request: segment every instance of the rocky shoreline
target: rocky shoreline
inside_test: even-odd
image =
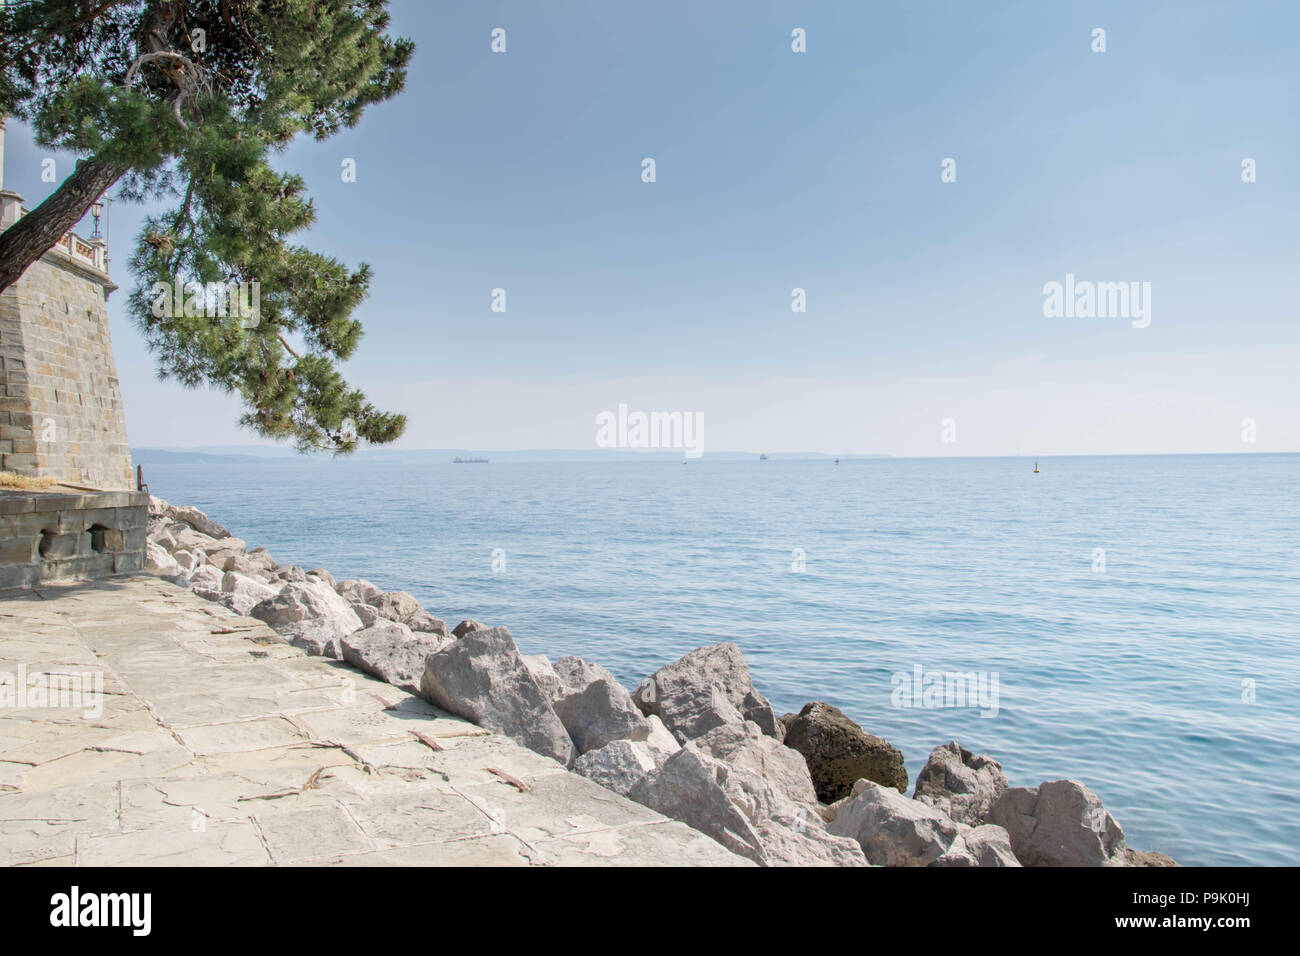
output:
[[[263,621],[286,641],[310,654],[336,658],[519,743],[612,791],[700,831],[730,850],[763,866],[1177,866],[1165,854],[1128,848],[1122,829],[1091,790],[1075,780],[1047,781],[1034,788],[1010,787],[998,761],[951,742],[934,748],[909,797],[902,753],[825,702],[811,702],[797,714],[778,715],[754,685],[739,647],[729,642],[701,647],[656,671],[629,693],[604,666],[571,656],[552,663],[544,655],[520,655],[507,629],[467,620],[450,629],[405,592],[387,592],[362,579],[336,581],[327,570],[278,564],[264,548],[251,548],[200,511],[150,498],[145,568],[237,613]]]

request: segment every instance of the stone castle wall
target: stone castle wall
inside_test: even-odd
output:
[[[62,483],[104,490],[133,490],[135,486],[120,391],[111,345],[106,307],[107,295],[116,288],[104,273],[70,254],[81,250],[56,247],[28,268],[18,283],[0,294],[0,469],[30,476],[48,476]]]

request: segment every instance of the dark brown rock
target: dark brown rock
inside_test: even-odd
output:
[[[838,709],[823,702],[813,702],[806,705],[788,726],[785,743],[802,754],[807,762],[819,800],[829,804],[848,796],[857,779],[865,779],[905,792],[908,780],[901,752],[883,739],[867,733]]]
[[[1168,856],[1157,851],[1141,851],[1126,847],[1124,853],[1126,865],[1134,867],[1180,867],[1181,865]]]
[[[465,634],[480,630],[485,630],[486,626],[473,619],[467,619],[461,621],[451,632],[452,636],[457,639],[463,638]]]

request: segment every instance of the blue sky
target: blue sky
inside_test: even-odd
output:
[[[370,299],[358,311],[367,333],[346,374],[378,402],[410,416],[404,447],[592,448],[596,413],[618,407],[703,413],[707,448],[919,455],[1300,451],[1300,330],[1296,292],[1300,247],[1299,7],[1284,3],[659,2],[396,2],[393,28],[418,43],[406,91],[333,141],[297,143],[281,162],[306,176],[320,219],[302,242],[375,272]],[[125,290],[109,302],[131,443],[135,446],[250,444],[233,398],[155,381],[152,361],[125,313]],[[1151,282],[1151,326],[1136,330],[1126,318],[1044,318],[1042,286],[1070,273],[1082,280]],[[48,192],[28,131],[11,120],[4,182],[34,205]],[[110,242],[119,284],[144,209],[115,204]],[[507,30],[507,53],[489,51],[492,28]],[[806,29],[807,53],[790,52],[790,31]],[[792,288],[806,289],[807,313],[790,311]],[[1258,182],[1241,182],[1242,158],[1256,159]],[[508,312],[488,308],[495,287],[507,289]],[[656,159],[657,183],[641,182],[642,158]],[[955,158],[957,182],[940,182],[940,163]],[[343,159],[357,160],[357,183],[341,182]],[[1093,28],[1106,29],[1106,53],[1091,51]],[[1242,443],[1242,419],[1256,421],[1257,442]],[[956,422],[956,442],[940,441],[946,418]]]

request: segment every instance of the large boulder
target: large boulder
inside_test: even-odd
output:
[[[806,705],[789,724],[784,740],[786,745],[800,752],[806,761],[819,799],[825,803],[833,803],[847,797],[858,779],[866,779],[906,792],[907,774],[901,752],[883,739],[870,734],[836,708],[823,702],[813,702]]]
[[[806,762],[799,753],[763,733],[755,722],[746,720],[740,723],[730,723],[720,726],[693,741],[698,749],[734,768],[749,771],[764,779],[788,799],[797,803],[817,804],[817,797]]]
[[[213,565],[205,563],[188,572],[192,585],[197,588],[203,588],[221,592],[224,574]]]
[[[350,603],[363,603],[378,607],[380,599],[384,597],[385,592],[379,587],[364,579],[347,579],[336,582],[334,586],[337,593]]]
[[[580,753],[601,748],[612,741],[622,739],[640,741],[649,737],[650,725],[633,702],[631,696],[610,671],[598,664],[589,663],[576,656],[561,658],[552,668],[560,683],[560,693],[553,698],[553,707]]]
[[[575,772],[612,791],[627,796],[635,785],[655,772],[661,766],[650,747],[643,741],[620,740],[612,741],[602,747],[582,753],[575,761],[572,768]]]
[[[321,580],[332,588],[333,588],[336,582],[331,573],[326,569],[321,567],[306,571],[306,575],[310,577],[315,577]]]
[[[767,699],[754,688],[747,665],[736,643],[726,642],[695,649],[677,661],[661,668],[643,682],[631,696],[643,714],[659,716],[678,740],[683,743],[700,736],[717,726],[715,697],[720,696],[746,719],[754,721],[764,733],[782,740],[783,729]]]
[[[200,566],[206,563],[206,557],[200,552],[193,552],[183,549],[177,549],[172,552],[171,556],[177,563],[183,573],[190,574]]]
[[[1009,833],[1013,852],[1024,866],[1126,866],[1124,831],[1090,789],[1077,780],[1044,782],[1035,788],[1009,788],[995,801],[988,816],[989,822],[1005,828]]]
[[[351,604],[352,609],[358,616],[362,623],[363,627],[368,627],[380,620],[377,610],[372,605],[362,604]]]
[[[382,620],[372,625],[353,632],[340,640],[342,659],[356,667],[410,693],[418,694],[427,657],[441,648],[449,638],[414,633],[404,624]]]
[[[314,580],[286,583],[276,596],[264,600],[249,610],[250,615],[265,622],[291,643],[313,654],[337,658],[342,657],[341,638],[361,628],[361,621],[348,603],[326,584]]]
[[[1023,866],[1014,855],[1007,830],[989,823],[963,830],[942,857],[929,865],[937,867],[1018,867]]]
[[[277,589],[251,577],[246,576],[236,571],[228,571],[222,576],[221,589],[228,597],[223,603],[240,615],[247,616],[256,605],[275,596]]]
[[[552,757],[568,768],[576,757],[574,745],[548,698],[523,662],[507,629],[498,627],[473,632],[446,645],[426,659],[420,690],[421,695],[440,708],[468,719],[488,729],[508,736],[537,753]]]
[[[861,866],[867,863],[859,848],[850,840],[832,836],[812,808],[789,801],[757,775],[732,767],[700,751],[694,744],[688,744],[666,761],[658,772],[639,779],[628,792],[630,798],[708,835],[732,851],[765,866]]]
[[[959,827],[945,814],[923,803],[908,798],[892,787],[864,779],[855,783],[849,796],[827,809],[829,833],[856,839],[871,864],[882,866],[926,866],[939,860],[951,847],[959,835]]]
[[[986,754],[975,755],[954,741],[933,749],[925,766],[917,776],[914,797],[947,813],[954,821],[974,827],[986,823],[991,806],[1007,788],[1008,782],[1000,764]]]
[[[216,539],[230,537],[230,532],[196,508],[189,506],[172,506],[162,499],[150,496],[148,507],[148,514],[151,519],[162,519],[169,523],[183,523],[202,534]]]
[[[414,631],[435,634],[442,637],[451,636],[444,622],[428,613],[413,596],[406,592],[399,591],[382,594],[372,603],[381,618],[405,624]]]
[[[153,541],[147,540],[145,546],[145,570],[151,573],[170,577],[175,575],[184,573],[187,569],[183,568],[174,557],[161,545]]]
[[[546,696],[552,702],[563,693],[563,686],[548,657],[542,653],[535,655],[521,655],[521,659]],[[453,639],[459,639],[460,635],[456,635],[453,631]],[[485,628],[475,628],[480,631]]]
[[[223,568],[231,556],[244,556],[246,549],[245,541],[231,535],[218,539],[212,539],[207,543],[200,544],[199,548],[205,555],[208,561],[219,568]],[[186,546],[183,539],[179,539],[182,547]]]

